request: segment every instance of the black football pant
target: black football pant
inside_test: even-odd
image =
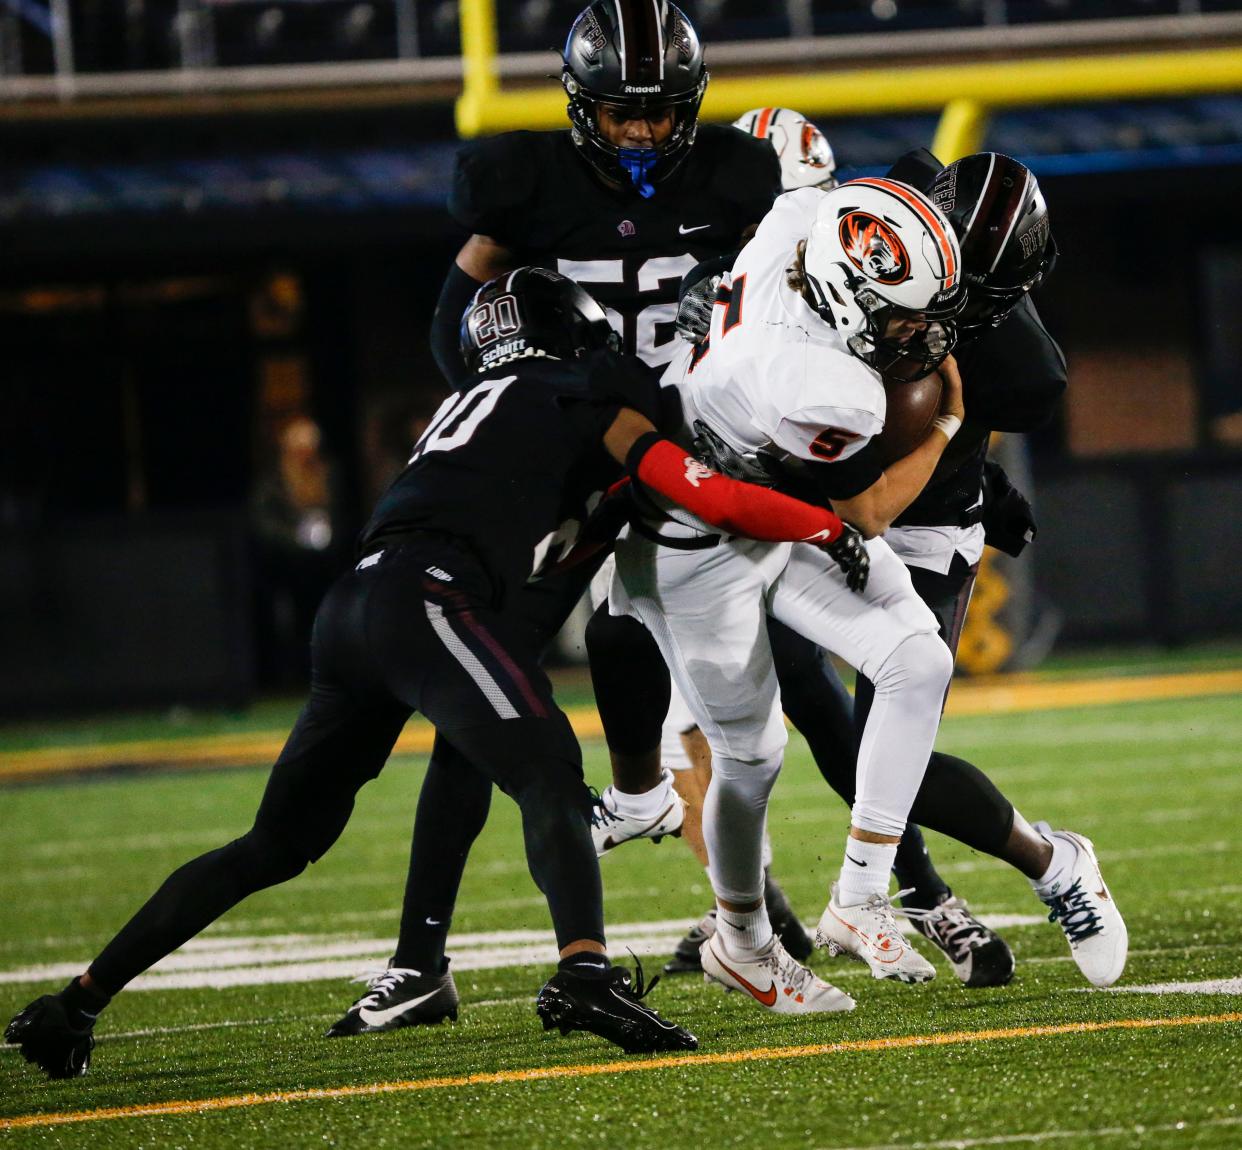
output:
[[[487,820],[493,791],[488,775],[471,767],[469,753],[438,732],[418,802],[398,940],[392,960],[394,966],[423,970],[442,969],[444,949],[469,851]],[[580,599],[607,553],[562,574],[523,587],[506,606],[506,617],[526,651],[542,652],[554,639]]]
[[[379,774],[410,714],[418,709],[434,724],[472,790],[487,793],[493,783],[519,803],[529,870],[548,901],[559,947],[581,938],[604,942],[600,875],[589,831],[590,795],[583,781],[580,751],[567,719],[552,700],[550,684],[538,666],[528,632],[493,607],[494,594],[485,572],[470,555],[443,537],[413,536],[363,563],[332,586],[317,615],[312,637],[312,691],[271,773],[253,828],[239,839],[195,859],[174,872],[90,966],[91,976],[110,995],[251,893],[293,878],[327,851],[346,826],[359,788]]]

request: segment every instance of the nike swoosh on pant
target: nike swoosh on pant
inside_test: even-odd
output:
[[[699,225],[691,227],[687,227],[683,225],[679,225],[679,234],[683,235],[705,229],[711,226],[710,223],[706,225]]]
[[[360,1008],[359,1015],[362,1021],[368,1025],[373,1026],[382,1025],[399,1017],[423,1002],[435,996],[441,988],[437,987],[432,991],[422,996],[383,1010],[373,1011],[366,1007]]]

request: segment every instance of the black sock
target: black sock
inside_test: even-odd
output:
[[[778,926],[782,926],[795,916],[791,905],[783,890],[770,873],[770,868],[764,868],[764,898],[769,920],[775,930]]]
[[[571,956],[561,959],[558,964],[558,970],[582,978],[606,978],[611,970],[611,964],[607,955],[590,952],[579,952]]]
[[[390,965],[396,967],[417,970],[421,973],[443,973],[449,963],[444,953],[452,918],[446,916],[441,919],[425,915],[411,925],[403,922],[403,928]]]
[[[75,977],[58,995],[65,1007],[69,1024],[76,1029],[86,1029],[92,1025],[100,1012],[110,1003],[110,997],[94,989],[85,987],[81,983],[79,977]]]
[[[898,846],[893,868],[900,889],[914,888],[913,893],[902,899],[903,905],[926,909],[932,909],[951,896],[951,891],[934,867],[920,829],[916,824],[909,824]]]

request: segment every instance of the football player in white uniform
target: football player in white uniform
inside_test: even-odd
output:
[[[673,359],[664,378],[682,392],[688,436],[719,465],[753,477],[764,474],[762,461],[811,473],[840,512],[869,536],[870,580],[856,590],[811,548],[759,545],[728,539],[670,508],[653,506],[653,518],[618,547],[613,611],[635,615],[651,630],[713,753],[714,777],[705,805],[704,826],[718,908],[718,933],[702,946],[704,972],[781,1013],[847,1009],[850,1002],[790,958],[771,933],[762,898],[761,853],[767,798],[779,770],[786,735],[766,631],[767,613],[846,660],[875,682],[876,698],[859,750],[857,795],[842,869],[819,927],[826,943],[864,959],[875,976],[925,982],[935,971],[903,937],[886,891],[893,858],[934,739],[953,663],[930,611],[913,591],[908,572],[878,536],[923,487],[963,417],[960,382],[951,359],[952,317],[964,302],[958,246],[948,222],[920,192],[893,181],[864,179],[825,194],[808,190],[781,196],[722,284],[707,340]],[[879,375],[900,365],[917,377],[939,367],[944,383],[941,414],[923,442],[879,475],[848,462],[884,426],[885,392]]]
[[[600,856],[626,841],[680,834],[703,865],[708,861],[701,828],[702,805],[711,776],[711,751],[685,700],[673,684],[669,708],[661,730],[660,759],[664,773],[659,786],[643,792],[641,764],[629,778],[626,763],[613,754],[614,784],[604,790],[592,833]],[[780,163],[782,190],[786,192],[810,186],[826,191],[837,186],[835,157],[828,141],[815,125],[797,112],[787,108],[765,107],[748,112],[734,122],[734,127],[771,145]],[[810,957],[811,945],[799,925],[792,907],[769,871],[772,855],[770,840],[765,836],[763,851],[765,873],[764,896],[770,916],[787,948],[798,958]],[[699,946],[716,930],[714,907],[681,941],[665,970],[667,974],[700,969]],[[614,566],[610,559],[591,585],[592,606],[597,607],[607,593]],[[733,256],[717,261],[721,273],[733,263]],[[710,314],[711,304],[702,307],[705,316]]]
[[[787,192],[806,187],[814,187],[827,191],[837,186],[835,155],[829,142],[820,130],[802,114],[788,108],[766,107],[751,110],[734,121],[735,127],[759,139],[765,139],[771,144],[780,162],[782,189]]]

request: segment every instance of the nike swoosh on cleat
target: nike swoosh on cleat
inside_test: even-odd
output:
[[[761,992],[747,980],[730,968],[720,959],[719,954],[714,954],[720,965],[726,972],[740,983],[742,987],[764,1006],[771,1007],[776,1003],[777,997],[775,982],[765,991]]]
[[[633,835],[617,840],[610,835],[604,840],[603,850],[607,851],[626,842],[643,837],[649,830],[657,825],[674,810],[676,803],[671,804],[646,826]]]
[[[710,224],[692,226],[691,228],[684,225],[679,225],[679,234],[684,235],[701,230],[703,230],[711,226]]]
[[[832,911],[833,917],[861,940],[862,944],[872,955],[877,962],[889,964],[899,961],[904,956],[904,946],[893,957],[884,957],[877,953],[878,949],[877,945],[871,940],[870,936],[861,931]]]
[[[437,987],[432,991],[418,998],[412,999],[393,1007],[382,1010],[373,1011],[366,1007],[361,1007],[359,1011],[359,1017],[366,1024],[370,1026],[379,1026],[393,1020],[436,995],[442,987]]]

